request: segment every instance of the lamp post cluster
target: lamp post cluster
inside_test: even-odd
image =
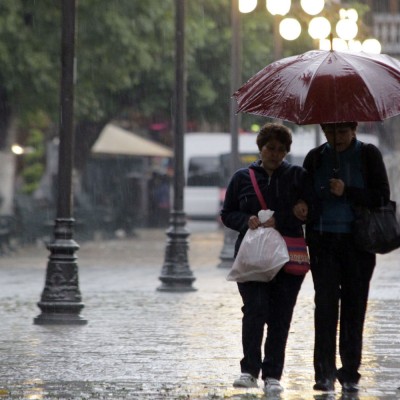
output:
[[[339,18],[335,27],[336,37],[334,34],[330,20],[320,15],[329,1],[325,0],[300,0],[300,10],[310,17],[308,24],[308,32],[311,37],[319,42],[319,49],[326,50],[331,49],[341,51],[345,50],[360,51],[371,53],[381,53],[381,46],[379,41],[373,38],[367,38],[362,42],[356,39],[358,32],[358,13],[354,8],[346,9],[340,9],[338,14]],[[283,39],[288,40],[295,40],[300,36],[302,29],[301,25],[298,19],[292,16],[289,16],[293,8],[291,0],[266,0],[266,8],[271,15],[276,16],[279,20],[278,32]],[[239,11],[242,13],[250,13],[257,7],[257,0],[239,0]],[[332,40],[329,38],[332,34]]]

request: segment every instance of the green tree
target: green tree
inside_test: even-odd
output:
[[[112,119],[133,118],[144,132],[151,120],[170,120],[174,80],[175,33],[175,4],[173,0],[152,1],[112,0],[101,2],[97,0],[79,0],[77,6],[76,61],[77,69],[75,94],[76,148],[75,156],[78,167],[83,167],[90,148],[104,125]],[[0,4],[0,146],[6,146],[7,125],[11,117],[22,118],[26,113],[45,112],[53,122],[45,132],[47,136],[57,134],[60,72],[60,2],[52,0],[2,0]],[[188,120],[198,127],[209,124],[223,130],[229,130],[230,72],[231,28],[230,24],[231,0],[199,0],[187,2],[186,38],[187,80],[187,102]],[[266,12],[264,4],[260,4],[255,11],[247,15],[241,15],[242,25],[242,82],[273,60],[273,17]],[[304,38],[300,42],[284,44],[283,57],[305,50],[311,43]],[[243,120],[246,127],[261,118],[243,115]]]
[[[57,97],[59,78],[59,37],[60,33],[57,24],[59,20],[59,12],[56,1],[44,0],[40,2],[34,2],[26,0],[2,0],[0,4],[0,149],[6,145],[8,128],[11,118],[19,119],[34,111],[44,110],[55,119],[58,106]]]
[[[34,128],[29,130],[29,136],[27,140],[26,145],[29,151],[24,157],[24,166],[21,174],[24,182],[23,181],[22,192],[28,194],[32,194],[38,187],[41,176],[42,177],[44,170],[45,153],[43,132],[39,128]]]
[[[83,167],[88,152],[104,124],[114,118],[121,118],[130,113],[142,128],[154,118],[170,120],[171,116],[171,103],[174,81],[175,27],[175,13],[173,0],[147,2],[126,0],[111,0],[101,4],[96,0],[77,1],[77,36],[76,43],[77,77],[75,93],[76,147],[76,159],[78,166]],[[7,123],[12,115],[21,119],[25,114],[43,111],[54,121],[58,121],[60,66],[60,11],[59,2],[52,0],[3,0],[0,5],[0,111],[1,117],[0,135],[2,146],[6,144]],[[225,130],[229,128],[230,68],[230,0],[203,0],[188,3],[186,30],[186,48],[188,87],[188,119],[200,127],[204,122],[215,124]],[[271,47],[271,40],[268,34],[270,20],[265,19],[266,13],[260,9],[243,24],[243,76],[248,76],[266,64]],[[55,126],[47,135],[58,134]]]

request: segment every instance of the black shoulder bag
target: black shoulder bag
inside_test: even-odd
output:
[[[356,216],[354,224],[354,238],[356,246],[360,249],[372,253],[376,253],[383,254],[388,253],[400,247],[400,225],[396,218],[396,203],[393,201],[389,201],[387,205],[376,208],[370,209],[366,207],[360,207],[355,210]]]
[[[388,253],[400,247],[400,225],[396,216],[396,202],[390,201],[385,205],[377,208],[355,207],[354,238],[356,246],[361,250],[373,253],[383,254]],[[365,157],[362,156],[364,164],[366,162]]]

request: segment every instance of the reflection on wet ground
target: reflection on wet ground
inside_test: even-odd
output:
[[[0,399],[188,399],[236,399],[323,400],[400,400],[400,345],[398,331],[399,326],[400,272],[397,261],[400,253],[380,257],[371,288],[371,295],[365,331],[361,387],[359,395],[341,395],[339,383],[335,393],[321,394],[312,390],[313,380],[312,354],[313,338],[313,293],[311,275],[306,278],[296,308],[288,344],[283,382],[285,390],[281,395],[265,396],[261,388],[248,390],[234,389],[231,385],[238,374],[241,355],[240,334],[240,301],[235,284],[224,280],[228,270],[217,268],[223,238],[221,232],[197,232],[191,236],[189,257],[191,268],[196,278],[194,285],[198,290],[190,293],[166,293],[157,291],[162,263],[165,240],[164,231],[144,232],[136,239],[84,244],[79,252],[80,280],[85,307],[82,314],[90,322],[85,326],[33,326],[33,318],[40,312],[36,305],[43,287],[47,253],[42,251],[21,252],[13,256],[0,258],[0,275],[2,282],[0,297],[0,312],[2,316],[0,327]]]

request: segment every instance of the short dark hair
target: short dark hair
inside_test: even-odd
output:
[[[270,141],[274,139],[285,145],[286,150],[289,154],[291,148],[292,140],[292,135],[290,129],[284,125],[277,123],[266,123],[260,130],[257,136],[256,142],[260,152],[264,145]]]
[[[353,130],[357,128],[358,124],[358,123],[354,121],[350,121],[350,122],[329,123],[324,123],[320,124],[322,130],[325,130],[325,128],[329,128],[331,127],[335,129],[343,128],[347,128],[348,127]]]

